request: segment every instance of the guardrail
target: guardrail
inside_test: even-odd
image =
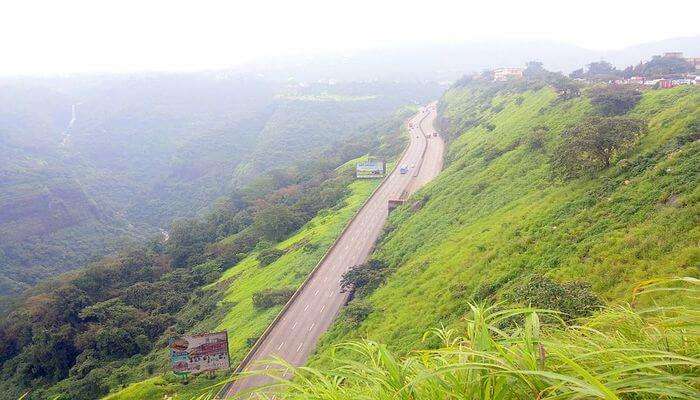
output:
[[[256,341],[246,355],[232,372],[234,375],[239,373],[245,369],[248,365],[261,345],[275,327],[291,306],[294,301],[307,285],[309,281],[313,278],[331,252],[335,249],[338,243],[360,213],[364,209],[380,188],[384,187],[390,176],[394,174],[407,152],[410,145],[410,136],[409,143],[403,151],[398,159],[392,170],[371,193],[346,224],[341,232],[327,250],[319,261],[306,278],[300,285],[266,329]],[[215,399],[223,399],[235,381],[235,379],[224,385],[220,391],[216,394]],[[425,153],[427,146],[427,141],[421,157],[420,165],[422,165],[422,159]],[[419,129],[423,130],[420,124],[425,119],[425,115],[419,122]]]

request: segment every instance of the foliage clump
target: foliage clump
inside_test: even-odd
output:
[[[374,309],[370,302],[360,300],[355,300],[351,302],[344,308],[343,313],[342,320],[351,326],[354,327],[358,326],[361,322],[365,320]]]
[[[289,300],[296,290],[294,287],[282,287],[284,288],[268,289],[254,293],[252,298],[254,307],[258,309],[265,309],[284,304]]]
[[[556,282],[547,277],[539,276],[533,276],[528,282],[515,288],[511,298],[516,302],[538,308],[552,310],[560,312],[565,320],[570,320],[590,315],[596,311],[603,307],[603,302],[591,289],[590,284],[582,281],[576,281],[561,283]]]
[[[627,86],[614,86],[610,85],[606,86],[592,88],[589,92],[590,101],[597,109],[600,115],[607,116],[621,115],[625,114],[633,108],[639,101],[642,97],[642,92],[633,87]]]
[[[343,274],[341,281],[341,290],[351,292],[353,296],[363,297],[375,290],[383,283],[390,272],[389,266],[385,261],[378,259],[372,259],[367,262],[353,267]]]
[[[272,263],[278,259],[286,253],[282,250],[278,249],[274,247],[270,247],[260,251],[257,256],[257,259],[259,262],[260,267],[264,267]]]
[[[629,149],[646,129],[645,121],[636,118],[624,117],[591,117],[584,120],[573,128],[563,132],[563,139],[554,150],[552,157],[552,164],[567,178],[577,177],[587,173],[601,170],[610,167],[613,158]]]
[[[549,127],[543,125],[539,125],[532,128],[529,136],[527,139],[528,145],[531,150],[541,150],[545,147],[547,140],[547,136],[550,129]]]

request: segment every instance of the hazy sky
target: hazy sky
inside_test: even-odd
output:
[[[243,1],[107,0],[78,1],[68,0],[37,1],[33,0],[2,0],[0,8],[0,74],[25,74],[67,72],[198,69],[226,67],[267,56],[306,53],[340,52],[420,41],[458,41],[489,38],[507,38],[524,39],[543,38],[573,43],[590,49],[613,49],[648,41],[699,34],[700,1],[671,0],[660,2],[597,0],[575,1],[453,1],[433,0],[417,1],[345,0],[308,1],[300,0],[278,1],[256,0]]]

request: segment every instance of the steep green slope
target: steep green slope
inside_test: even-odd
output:
[[[217,282],[210,285],[209,289],[222,291],[223,299],[214,312],[205,317],[205,321],[199,324],[193,331],[212,331],[227,330],[229,334],[229,349],[232,365],[236,365],[245,355],[254,341],[265,329],[283,306],[279,305],[262,310],[254,307],[252,299],[254,294],[269,288],[297,287],[321,258],[349,220],[357,211],[378,184],[378,180],[354,181],[349,187],[351,192],[344,202],[332,210],[325,211],[309,222],[291,237],[276,246],[285,253],[269,265],[261,266],[257,259],[258,253],[252,254],[234,266],[226,270]],[[229,378],[224,374],[212,380],[201,378],[187,388],[168,375],[164,377],[157,377],[131,385],[125,389],[106,397],[110,399],[159,399],[166,395],[177,395],[176,399],[188,399],[203,392],[218,381]],[[157,361],[166,365],[166,351],[158,351]],[[355,165],[351,160],[338,173],[347,173]]]
[[[650,278],[674,276],[698,276],[700,230],[698,220],[700,188],[698,184],[700,157],[698,138],[700,90],[694,87],[649,91],[628,115],[647,119],[648,129],[627,154],[618,155],[611,168],[569,181],[560,179],[550,161],[551,152],[562,139],[561,133],[595,111],[585,96],[563,101],[549,88],[528,91],[475,83],[447,91],[439,106],[445,135],[451,139],[447,159],[448,165],[440,176],[414,197],[423,201],[419,211],[404,207],[393,213],[386,234],[374,256],[388,265],[385,283],[365,298],[355,299],[324,339],[320,359],[330,354],[327,346],[352,337],[366,337],[385,343],[400,354],[431,343],[421,343],[422,334],[439,326],[460,327],[471,302],[507,300],[525,302],[515,290],[533,278],[544,276],[560,282],[579,280],[589,283],[593,292],[609,302],[625,301],[634,283]],[[691,300],[680,293],[667,296],[673,301],[687,303]],[[360,308],[370,311],[364,320],[349,313]]]

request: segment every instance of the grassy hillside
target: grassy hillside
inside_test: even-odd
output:
[[[548,285],[612,303],[626,302],[634,284],[645,279],[676,276],[698,276],[700,228],[698,222],[700,188],[698,184],[700,157],[698,138],[700,91],[696,86],[646,92],[628,116],[644,118],[649,128],[627,152],[617,154],[610,168],[573,179],[561,179],[550,161],[552,152],[562,140],[562,133],[595,112],[586,95],[563,101],[549,88],[530,89],[474,83],[448,90],[439,104],[444,135],[450,139],[446,169],[437,179],[414,196],[423,202],[419,211],[404,206],[392,214],[387,232],[374,256],[386,264],[385,283],[368,296],[354,300],[323,341],[316,363],[329,362],[329,345],[348,339],[362,337],[382,342],[398,354],[437,343],[420,341],[424,333],[439,326],[464,328],[470,302],[544,302],[551,293],[537,291]],[[690,304],[693,300],[682,291],[666,295],[669,302]],[[550,278],[545,285],[534,286],[534,297],[526,295],[527,283],[542,277]],[[366,318],[349,318],[351,310],[365,309]]]
[[[413,353],[406,357],[398,357],[383,344],[372,341],[353,341],[339,346],[347,355],[337,353],[335,368],[294,368],[295,379],[281,382],[276,398],[290,399],[388,399],[425,400],[466,398],[500,400],[523,399],[604,399],[609,400],[632,399],[697,399],[700,394],[697,384],[698,353],[697,328],[700,314],[688,307],[609,307],[573,325],[560,324],[548,311],[526,308],[506,308],[499,306],[474,305],[464,317],[466,330],[435,329],[424,337],[438,343],[434,348]],[[638,287],[636,297],[652,298],[670,285],[684,283],[684,289],[697,296],[699,280],[690,279],[657,282]]]
[[[469,395],[475,398],[596,398],[617,399],[631,392],[644,399],[657,397],[692,398],[698,393],[690,378],[698,365],[696,297],[697,281],[667,281],[662,285],[644,285],[653,296],[639,294],[637,283],[656,278],[698,275],[700,229],[698,225],[698,131],[700,91],[691,87],[647,92],[627,116],[645,119],[648,129],[629,149],[615,154],[611,167],[564,180],[551,159],[566,132],[597,112],[585,95],[563,101],[552,89],[472,84],[447,91],[440,104],[443,135],[449,140],[446,171],[414,197],[420,202],[395,210],[376,252],[370,282],[380,276],[378,289],[362,288],[323,340],[310,365],[322,368],[297,371],[303,378],[286,383],[282,398],[383,398],[430,399]],[[245,354],[245,340],[261,331],[277,310],[255,311],[250,295],[274,280],[282,285],[298,282],[311,266],[305,248],[336,229],[334,223],[313,222],[279,246],[287,253],[261,273],[253,255],[229,270],[220,280],[235,279],[225,294],[231,304],[219,326],[232,329],[231,351],[235,359]],[[176,392],[181,399],[196,397],[217,381],[202,378],[186,389],[161,377],[128,388],[110,398],[153,398]],[[562,323],[580,315],[553,315],[531,309],[488,305],[501,302],[582,312],[575,324]],[[370,342],[352,341],[364,337]]]

